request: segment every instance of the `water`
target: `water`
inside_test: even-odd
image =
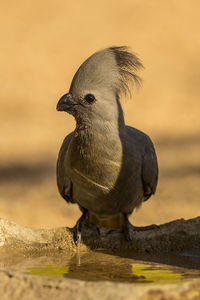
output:
[[[7,268],[11,270],[17,270],[27,274],[34,275],[56,277],[71,278],[89,281],[109,281],[135,283],[139,284],[160,283],[181,283],[194,278],[200,277],[200,256],[196,253],[187,253],[171,256],[164,255],[155,257],[156,258],[146,256],[144,257],[127,253],[113,253],[100,250],[98,251],[91,251],[91,252],[68,255],[64,252],[55,253],[47,256],[33,257],[23,257],[19,255],[15,255],[10,258],[5,256],[0,258],[0,267]]]

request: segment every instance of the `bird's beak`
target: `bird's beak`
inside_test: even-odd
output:
[[[58,110],[56,111],[65,111],[67,112],[72,110],[77,103],[74,100],[71,94],[70,93],[66,93],[68,94],[63,95],[59,101],[58,101],[56,109]]]

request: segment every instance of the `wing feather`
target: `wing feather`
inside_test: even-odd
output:
[[[64,199],[68,202],[72,202],[73,204],[72,193],[72,182],[68,174],[67,174],[65,162],[66,157],[68,148],[72,137],[73,136],[73,132],[68,135],[65,138],[59,152],[57,163],[57,184],[59,192]]]
[[[158,179],[158,166],[156,154],[153,144],[149,137],[148,137],[145,148],[142,165],[142,176],[144,188],[144,197],[145,197],[144,201],[148,200],[152,194],[153,194],[157,191],[156,190]]]

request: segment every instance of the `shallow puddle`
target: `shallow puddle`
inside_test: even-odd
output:
[[[159,265],[154,265],[137,262],[125,268],[123,266],[120,270],[115,268],[114,266],[103,265],[99,266],[95,265],[95,266],[88,265],[80,266],[77,268],[74,266],[70,268],[69,266],[60,266],[46,265],[38,267],[28,268],[28,274],[35,275],[55,277],[61,277],[72,278],[91,281],[100,281],[104,280],[111,281],[123,282],[146,283],[155,283],[153,282],[166,283],[172,282],[176,283],[185,279],[184,272],[168,270]]]
[[[145,257],[145,260],[136,256],[130,255],[126,253],[111,253],[99,250],[86,253],[82,253],[70,256],[65,253],[61,252],[56,253],[56,255],[37,257],[18,257],[17,255],[11,259],[5,257],[0,259],[0,267],[8,268],[11,270],[15,270],[32,275],[71,278],[89,281],[110,281],[136,283],[140,284],[143,283],[181,283],[194,278],[200,277],[200,267],[199,256],[186,254],[172,257],[159,258]]]

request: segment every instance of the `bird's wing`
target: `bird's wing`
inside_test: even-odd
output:
[[[154,194],[156,190],[158,179],[158,166],[156,154],[153,143],[152,142],[148,136],[146,136],[146,143],[145,143],[143,159],[142,166],[142,176],[144,188],[144,201],[148,200],[152,194]]]
[[[158,167],[156,153],[152,142],[150,138],[145,134],[139,130],[135,128],[128,126],[126,126],[126,131],[128,134],[130,138],[131,135],[131,144],[134,144],[134,147],[137,155],[140,155],[141,165],[141,175],[143,184],[144,194],[144,201],[148,200],[149,199],[151,195],[155,193],[158,179]]]
[[[73,132],[66,136],[59,152],[57,163],[57,181],[58,189],[62,197],[68,202],[73,202],[72,195],[72,183],[70,178],[66,170],[66,158],[67,152],[71,139],[73,135]]]

